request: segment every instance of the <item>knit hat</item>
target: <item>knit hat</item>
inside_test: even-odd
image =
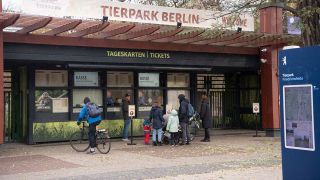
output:
[[[85,97],[84,100],[84,104],[86,104],[90,102],[91,102],[89,97]]]

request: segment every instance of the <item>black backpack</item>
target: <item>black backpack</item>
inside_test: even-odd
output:
[[[97,105],[94,103],[88,103],[87,106],[88,113],[89,117],[94,118],[95,118],[101,115],[102,111],[103,110],[99,108],[98,105]]]

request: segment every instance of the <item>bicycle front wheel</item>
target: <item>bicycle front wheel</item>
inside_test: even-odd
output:
[[[80,132],[76,132],[71,135],[70,140],[70,144],[72,148],[78,152],[84,152],[88,150],[89,149],[88,134],[87,132],[83,131],[78,131]]]
[[[107,135],[103,134],[101,134],[97,136],[97,148],[99,152],[103,154],[107,154],[110,151],[111,147],[111,142],[109,138],[107,138]]]

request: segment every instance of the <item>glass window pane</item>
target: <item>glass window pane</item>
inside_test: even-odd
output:
[[[74,72],[74,86],[79,87],[98,87],[99,85],[99,76],[98,72]]]
[[[152,89],[145,90],[141,89],[138,92],[138,114],[139,118],[141,118],[148,117],[152,106],[154,102],[155,101],[157,100],[160,104],[161,106],[163,103],[163,95],[162,90]]]
[[[122,100],[125,96],[126,94],[130,94],[131,96],[131,104],[134,104],[133,93],[134,92],[130,89],[108,89],[106,93],[106,104],[107,108],[106,117],[108,119],[114,120],[115,119],[123,119],[122,110]]]
[[[133,87],[134,83],[133,78],[133,72],[120,72],[111,71],[107,72],[107,87]]]
[[[103,104],[102,90],[98,89],[74,89],[73,92],[73,107],[76,108],[81,108],[83,105],[83,101],[85,97],[89,97],[91,101],[92,102],[96,103],[98,106],[102,106]]]
[[[167,78],[167,87],[189,87],[189,74],[187,73],[168,73]]]
[[[178,97],[180,94],[184,94],[187,99],[190,99],[190,94],[189,90],[168,90],[168,102],[167,106],[171,108],[172,107],[174,109],[178,110],[180,105],[179,102]]]
[[[159,79],[159,73],[139,73],[139,86],[142,87],[158,87],[160,86]]]
[[[68,85],[68,72],[64,70],[36,70],[35,73],[35,86],[38,87],[67,87]]]

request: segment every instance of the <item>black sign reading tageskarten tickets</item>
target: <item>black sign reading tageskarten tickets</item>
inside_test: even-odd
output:
[[[124,64],[129,64],[160,65],[168,65],[209,67],[255,68],[253,69],[259,68],[259,57],[255,55],[227,54],[217,53],[209,53],[174,51],[153,51],[141,49],[127,49],[97,48],[61,46],[39,45],[15,44],[5,43],[4,54],[5,59],[12,59],[24,61],[50,61],[74,63],[101,63]]]

